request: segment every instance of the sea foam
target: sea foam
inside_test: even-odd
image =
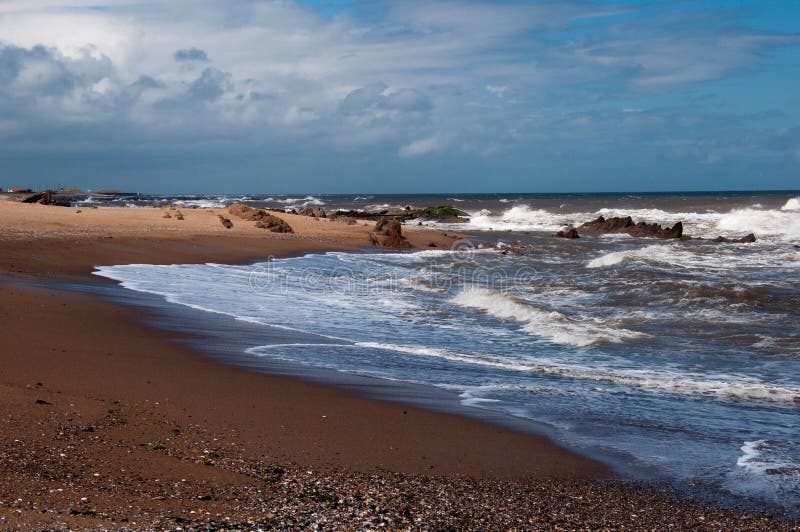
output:
[[[794,198],[790,198],[781,208],[782,211],[800,211],[800,197],[796,197]]]
[[[459,293],[451,301],[459,306],[481,310],[495,317],[505,320],[512,320],[523,324],[522,330],[528,333],[559,344],[585,347],[604,342],[620,343],[626,340],[646,336],[641,333],[620,328],[609,327],[597,318],[570,318],[558,312],[542,310],[508,295],[479,288],[470,288]]]
[[[714,212],[668,211],[655,208],[624,209],[620,208],[603,208],[593,212],[553,212],[523,204],[515,205],[499,213],[486,209],[470,212],[470,221],[459,225],[460,229],[483,231],[532,231],[553,232],[568,226],[578,226],[599,216],[612,217],[630,216],[634,221],[671,225],[679,221],[684,222],[684,232],[696,237],[743,236],[752,232],[759,238],[766,237],[772,239],[793,241],[800,238],[800,197],[790,199],[779,209],[768,209],[753,207],[732,210],[728,212]]]

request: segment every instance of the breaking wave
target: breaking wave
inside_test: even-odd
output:
[[[542,231],[553,232],[570,225],[576,226],[599,217],[631,216],[634,220],[671,225],[679,221],[684,223],[686,233],[694,236],[715,237],[720,235],[733,236],[743,236],[752,232],[758,237],[767,237],[792,240],[800,239],[800,197],[790,199],[779,209],[748,208],[735,209],[725,213],[711,211],[703,212],[675,212],[652,208],[629,209],[611,208],[603,208],[593,212],[556,213],[545,209],[537,209],[525,204],[516,205],[499,213],[486,209],[470,213],[470,221],[460,226],[461,229],[484,231]]]
[[[598,318],[570,318],[559,312],[540,309],[507,295],[478,288],[463,290],[450,301],[462,307],[481,310],[497,318],[521,322],[523,331],[559,344],[585,347],[604,342],[621,343],[629,339],[644,337],[643,333],[607,326]]]
[[[574,222],[574,216],[558,215],[542,209],[532,209],[526,205],[517,205],[507,210],[498,216],[487,210],[483,210],[471,214],[470,221],[466,226],[471,229],[480,230],[545,231],[556,231],[564,226]]]
[[[457,363],[481,366],[517,372],[525,372],[571,379],[637,388],[651,392],[703,397],[725,400],[768,403],[792,407],[800,402],[800,388],[788,386],[777,386],[756,379],[743,376],[726,374],[700,374],[671,370],[659,371],[605,366],[593,367],[584,366],[546,357],[535,357],[524,359],[490,353],[469,353],[418,345],[406,345],[381,342],[353,342],[345,344],[281,344],[260,346],[247,350],[255,356],[266,356],[286,348],[315,347],[350,349],[362,348],[389,351],[415,356],[442,359]]]
[[[782,211],[800,211],[800,197],[796,197],[788,200],[781,208]]]
[[[325,202],[313,196],[307,196],[303,198],[284,198],[280,199],[268,198],[263,201],[272,201],[274,202],[292,206],[307,206],[311,205],[316,206],[322,206],[326,204]]]
[[[716,227],[720,230],[739,234],[754,233],[757,237],[766,236],[773,236],[784,237],[790,240],[800,239],[800,214],[793,208],[785,208],[793,202],[797,202],[797,198],[793,198],[780,210],[748,209],[740,209],[721,215]]]

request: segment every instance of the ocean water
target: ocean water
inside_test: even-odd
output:
[[[458,397],[464,408],[536,422],[554,439],[575,450],[606,459],[622,473],[696,487],[729,500],[795,512],[800,504],[800,193],[760,193],[621,195],[355,196],[168,198],[164,201],[218,202],[245,201],[255,205],[292,207],[307,202],[335,209],[453,204],[472,214],[470,222],[452,227],[467,235],[450,250],[314,254],[247,265],[122,265],[98,268],[97,274],[120,282],[127,289],[154,294],[172,303],[264,329],[263,337],[242,348],[250,366],[280,364],[362,376],[387,383],[409,383],[441,389]],[[696,240],[684,242],[585,234],[578,240],[557,239],[551,234],[566,225],[590,220],[601,214],[670,224],[682,220],[687,234],[703,237],[757,235],[755,244],[719,244]],[[274,334],[275,329],[298,334]]]

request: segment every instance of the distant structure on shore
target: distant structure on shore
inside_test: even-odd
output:
[[[10,187],[12,188],[8,188],[7,192],[10,193],[31,193],[32,191],[31,189],[18,187]]]

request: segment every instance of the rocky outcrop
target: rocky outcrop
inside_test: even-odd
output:
[[[319,218],[326,218],[327,216],[324,210],[320,208],[315,208],[310,206],[306,206],[297,211],[298,216],[299,215],[312,217]]]
[[[739,239],[732,239],[721,236],[719,236],[713,239],[712,242],[719,243],[754,243],[756,240],[755,234],[751,233]]]
[[[469,221],[469,214],[465,212],[448,205],[443,205],[436,207],[428,207],[420,209],[414,209],[410,207],[401,210],[363,211],[357,210],[339,211],[335,214],[339,217],[347,217],[357,219],[378,221],[383,218],[395,219],[401,222],[413,220],[434,221],[441,223],[463,223]]]
[[[278,233],[293,233],[293,230],[289,224],[284,220],[274,215],[269,214],[255,224],[257,228],[265,229],[271,232]]]
[[[410,248],[411,244],[402,235],[402,225],[399,220],[388,218],[382,218],[377,223],[375,227],[374,232],[370,234],[372,243],[379,246],[399,249]]]
[[[48,190],[36,192],[19,200],[23,203],[36,203],[45,205],[49,205],[52,201],[52,192]]]
[[[614,217],[607,219],[601,216],[594,220],[583,224],[578,229],[589,232],[604,233],[621,233],[628,234],[635,237],[646,237],[666,239],[680,239],[683,234],[683,227],[682,222],[678,222],[672,227],[664,228],[660,224],[643,222],[634,223],[630,216],[624,217]]]
[[[574,228],[571,227],[564,230],[558,231],[554,236],[562,238],[572,239],[576,239],[580,238],[578,231]]]
[[[19,200],[23,203],[48,205],[55,206],[64,206],[69,207],[71,203],[63,198],[56,198],[53,192],[49,190],[44,191],[39,191],[24,197]]]
[[[228,212],[244,220],[256,222],[255,226],[262,229],[277,233],[293,233],[293,229],[286,221],[279,217],[272,214],[264,209],[259,209],[241,204],[233,204],[228,207]]]
[[[434,221],[442,223],[463,223],[469,221],[469,214],[449,205],[443,205],[436,207],[430,207],[415,211],[411,210],[407,211],[416,214],[415,218],[428,221]]]
[[[236,203],[228,206],[228,212],[233,215],[248,221],[258,221],[269,215],[264,209],[257,209],[240,203]]]
[[[679,221],[674,224],[671,228],[665,228],[656,223],[649,224],[645,222],[639,222],[630,228],[626,232],[632,236],[637,237],[651,237],[665,239],[680,239],[683,233],[683,224]]]
[[[583,224],[578,228],[583,231],[601,233],[623,233],[635,237],[645,237],[667,239],[679,239],[683,241],[696,240],[718,243],[752,243],[756,241],[756,237],[752,233],[740,238],[730,238],[719,236],[710,240],[702,237],[694,237],[683,234],[683,225],[680,221],[671,227],[663,227],[659,224],[642,222],[634,223],[631,217],[614,217],[607,219],[601,216],[594,220]],[[563,236],[560,232],[555,235],[567,237],[565,232]]]

